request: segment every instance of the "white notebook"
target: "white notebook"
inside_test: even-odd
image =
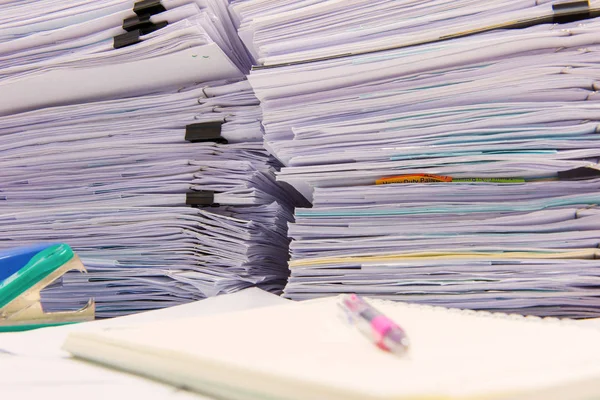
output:
[[[309,400],[434,399],[600,399],[600,331],[564,322],[470,312],[379,301],[370,302],[391,317],[406,330],[412,343],[407,356],[399,357],[380,350],[339,317],[336,297],[201,318],[187,319],[134,329],[108,329],[97,332],[73,332],[67,340],[64,348],[78,357],[161,380],[177,386],[227,399]]]

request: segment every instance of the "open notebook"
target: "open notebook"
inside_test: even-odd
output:
[[[452,310],[371,300],[372,304],[397,321],[407,331],[412,346],[407,356],[399,357],[381,351],[339,317],[336,297],[216,316],[182,320],[136,329],[108,329],[97,332],[74,332],[65,343],[65,349],[78,357],[158,379],[182,387],[227,399],[345,400],[392,399],[591,399],[600,396],[600,331],[575,325],[571,323]]]

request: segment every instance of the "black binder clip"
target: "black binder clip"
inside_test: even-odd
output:
[[[209,191],[193,191],[186,194],[186,205],[194,207],[217,207],[220,205],[214,202],[214,198],[215,192]]]
[[[213,142],[221,144],[228,144],[228,140],[221,136],[223,121],[218,121],[216,122],[209,122],[186,125],[186,131],[185,140],[192,143],[203,142]]]
[[[595,168],[589,167],[581,167],[565,171],[559,171],[557,175],[559,180],[582,180],[587,179],[600,178],[600,170]]]
[[[146,15],[142,16],[136,16],[125,19],[122,26],[125,31],[130,32],[135,30],[139,30],[141,35],[145,35],[160,29],[168,25],[168,22],[165,21],[157,23],[156,24],[150,21],[151,15]]]
[[[149,15],[147,16],[158,14],[166,11],[166,9],[159,0],[141,0],[143,1],[136,2],[133,9],[134,13],[139,16],[144,16]]]
[[[129,46],[140,42],[140,36],[141,34],[139,30],[133,30],[133,31],[122,34],[114,37],[114,41],[113,45],[114,49],[117,49]]]
[[[580,20],[592,18],[589,0],[576,0],[574,1],[565,2],[553,4],[552,7],[554,12],[553,23],[561,24],[573,22]]]

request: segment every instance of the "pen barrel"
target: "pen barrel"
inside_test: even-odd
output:
[[[343,303],[348,311],[353,317],[354,322],[358,329],[378,346],[384,350],[399,353],[404,352],[408,346],[408,339],[403,329],[389,318],[370,305],[361,298],[355,295],[351,295],[343,299]]]

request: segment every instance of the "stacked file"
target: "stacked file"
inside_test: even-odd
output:
[[[446,7],[457,19],[440,21],[435,31],[455,34],[454,22],[469,28],[464,11],[487,13],[498,21],[511,19],[506,7],[521,7],[525,16],[530,12],[531,2],[506,2],[462,8],[463,2],[370,2],[374,10],[398,7],[407,17],[388,34],[366,35],[358,51],[343,46],[341,37],[361,35],[362,29],[344,31],[343,16],[353,11],[356,21],[374,19],[379,11],[341,10],[341,3],[328,1],[283,12],[271,10],[264,16],[260,15],[260,1],[240,2],[240,9],[254,10],[241,20],[240,31],[254,27],[254,48],[264,66],[253,69],[249,79],[262,105],[266,147],[285,165],[277,179],[292,185],[314,203],[311,210],[298,209],[289,233],[292,241],[291,277],[285,291],[287,298],[303,299],[351,291],[370,296],[448,306],[543,315],[578,317],[600,315],[597,212],[600,148],[597,135],[600,117],[597,99],[600,19],[561,24],[541,24],[515,30],[496,30],[442,41],[424,40],[421,45],[386,49],[388,40],[412,36],[411,19],[419,9]],[[341,21],[330,28],[340,36],[328,35],[329,25],[320,26],[323,46],[312,52],[312,41],[294,41],[285,29],[275,36],[277,22],[294,19],[290,28],[318,33],[308,28],[315,21]],[[549,15],[561,8],[549,2],[533,7]],[[438,15],[422,11],[423,19]]]
[[[43,109],[0,118],[0,162],[3,172],[0,185],[0,219],[4,228],[0,234],[0,247],[6,248],[41,242],[61,241],[68,243],[77,251],[89,271],[87,275],[71,274],[43,293],[44,304],[50,310],[73,309],[94,296],[100,318],[172,305],[256,285],[274,291],[281,290],[287,276],[288,243],[286,224],[292,220],[292,209],[300,200],[275,182],[275,169],[278,164],[263,148],[259,105],[246,80],[232,83],[218,83],[137,97]]]
[[[288,275],[289,242],[286,225],[293,219],[293,207],[307,202],[299,195],[274,179],[281,164],[264,149],[260,104],[244,75],[253,62],[238,36],[224,0],[143,0],[61,1],[40,0],[21,2],[3,2],[0,33],[0,122],[0,204],[0,249],[46,242],[67,242],[80,256],[89,274],[70,273],[41,293],[46,311],[76,310],[94,297],[98,317],[108,317],[174,305],[255,285],[280,293]]]
[[[403,186],[397,185],[315,190],[314,209],[297,211],[289,235],[295,240],[292,244],[291,278],[285,290],[287,296],[297,300],[348,291],[389,299],[466,308],[544,315],[583,317],[598,314],[598,286],[600,275],[598,246],[600,210],[587,205],[598,202],[600,179],[578,182],[546,182],[511,185],[450,183]]]
[[[0,196],[5,211],[19,211],[22,207],[39,208],[68,205],[74,202],[107,205],[126,199],[131,205],[148,206],[169,206],[186,204],[186,190],[217,192],[214,202],[232,205],[246,205],[263,204],[290,197],[272,180],[275,163],[263,148],[259,106],[246,80],[233,84],[211,88],[194,87],[170,93],[79,105],[51,108],[0,118],[0,125],[3,134],[0,138],[1,165],[4,172],[0,180],[2,187]],[[216,92],[216,97],[203,98]]]
[[[240,36],[252,54],[255,60],[264,65],[276,65],[300,63],[327,58],[369,53],[375,51],[412,46],[476,34],[502,28],[521,28],[546,23],[561,23],[600,15],[600,5],[599,1],[508,0],[483,2],[470,0],[440,0],[424,2],[417,0],[378,1],[360,0],[345,1],[325,0],[280,1],[275,3],[264,0],[233,0],[230,8]]]
[[[36,0],[5,4],[0,19],[0,84],[3,94],[13,100],[0,104],[0,115],[50,106],[144,94],[152,90],[165,89],[194,82],[241,77],[250,68],[251,58],[238,36],[228,13],[226,0],[140,0],[98,0],[90,1],[74,0],[64,1]]]

